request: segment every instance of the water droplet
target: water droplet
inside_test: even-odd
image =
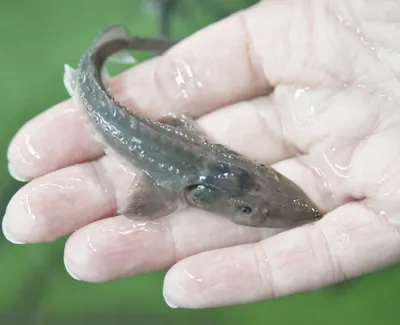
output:
[[[176,83],[181,91],[184,98],[188,98],[192,94],[196,92],[203,87],[202,83],[196,79],[194,72],[189,64],[183,60],[176,63],[174,78]]]
[[[349,158],[344,155],[343,149],[339,152],[336,151],[336,148],[329,148],[331,149],[324,150],[322,153],[323,158],[325,162],[337,176],[347,178],[350,176],[351,170],[351,162],[348,161]]]

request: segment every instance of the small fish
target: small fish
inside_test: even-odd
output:
[[[142,50],[163,53],[177,42],[168,40],[132,37],[123,26],[112,26],[102,32],[93,45],[83,56],[76,70],[66,66],[64,77],[64,84],[76,104],[86,112],[90,122],[103,143],[117,155],[134,166],[140,171],[127,196],[126,204],[119,212],[127,217],[135,219],[148,220],[164,217],[183,207],[190,206],[227,217],[237,224],[255,227],[288,228],[319,220],[323,215],[315,205],[297,185],[270,167],[252,161],[220,144],[211,142],[195,121],[184,115],[168,114],[156,121],[132,112],[118,103],[112,96],[104,84],[108,75],[104,65],[108,59],[131,63],[135,61],[126,50]]]

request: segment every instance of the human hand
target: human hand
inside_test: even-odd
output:
[[[67,268],[76,277],[84,281],[99,282],[170,267],[164,282],[164,296],[171,305],[193,308],[244,303],[318,288],[372,271],[398,261],[400,254],[400,175],[398,166],[400,162],[400,120],[398,83],[400,36],[396,23],[400,13],[400,6],[391,1],[282,1],[266,0],[249,9],[211,26],[182,42],[164,56],[144,63],[113,79],[109,87],[118,100],[152,117],[178,110],[192,116],[201,116],[198,120],[202,128],[216,140],[249,157],[269,164],[299,185],[327,214],[318,222],[283,232],[272,229],[243,227],[197,210],[184,211],[156,221],[141,224],[114,214],[132,179],[113,156],[104,156],[102,146],[93,140],[70,100],[59,104],[27,123],[12,141],[8,154],[10,169],[16,177],[32,180],[18,192],[9,203],[3,223],[3,229],[9,241],[31,243],[50,241],[72,233],[66,244],[64,257]]]

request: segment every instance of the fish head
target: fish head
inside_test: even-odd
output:
[[[322,215],[316,207],[307,200],[303,200],[297,197],[286,197],[283,195],[274,198],[272,195],[266,196],[261,195],[256,199],[252,198],[249,200],[241,199],[239,204],[235,203],[230,205],[235,208],[232,220],[237,224],[255,227],[282,228],[291,228],[314,222],[320,219]]]
[[[263,165],[237,166],[230,166],[219,164],[216,169],[218,172],[210,175],[204,182],[187,189],[186,196],[187,202],[191,205],[230,218],[234,223],[247,226],[256,227],[281,228],[291,228],[319,220],[322,216],[321,212],[301,189],[287,178],[270,168]]]
[[[262,165],[253,165],[253,167],[247,168],[248,173],[252,176],[255,185],[239,198],[234,199],[239,202],[236,213],[233,217],[233,221],[239,224],[256,227],[285,228],[292,228],[316,221],[322,218],[322,213],[300,187],[280,173],[270,167]]]

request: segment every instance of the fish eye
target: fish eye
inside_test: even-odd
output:
[[[244,214],[250,214],[252,212],[252,208],[250,206],[246,205],[242,206],[239,207],[240,212],[242,212]]]

